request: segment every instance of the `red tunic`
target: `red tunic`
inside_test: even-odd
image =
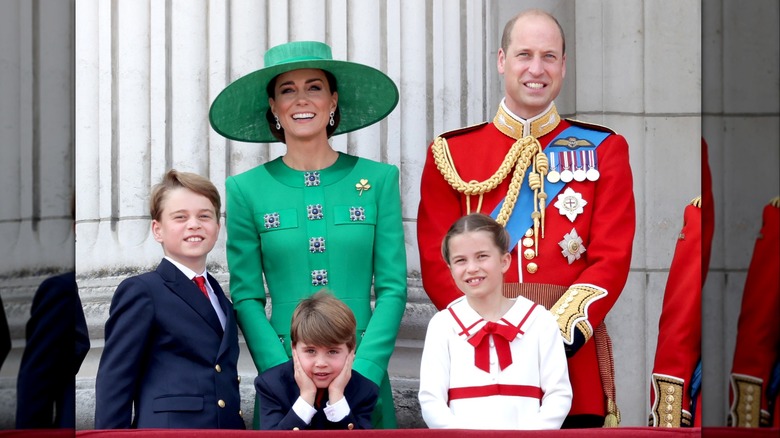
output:
[[[772,369],[780,359],[780,332],[777,321],[780,309],[780,198],[776,198],[763,209],[763,225],[755,244],[751,262],[749,266],[743,294],[733,363],[731,373],[731,407],[729,417],[729,425],[742,427],[747,426],[777,427],[780,420],[780,402],[775,394],[773,420],[770,424],[769,401],[766,394]]]
[[[690,392],[691,378],[701,356],[701,301],[702,279],[702,209],[693,203],[685,207],[683,227],[679,234],[670,268],[663,300],[663,305],[659,323],[659,331],[651,382],[651,417],[650,425],[672,427],[693,426]],[[696,415],[695,419],[700,426],[700,415]],[[701,403],[697,403],[697,410],[700,410]]]
[[[512,252],[512,264],[505,277],[505,282],[516,282],[550,284],[568,288],[574,285],[593,286],[604,293],[586,299],[583,315],[575,323],[559,321],[564,339],[572,339],[573,330],[581,330],[589,340],[593,329],[603,321],[624,287],[629,270],[635,226],[635,210],[627,143],[621,135],[611,134],[597,147],[597,160],[600,177],[597,181],[570,182],[565,186],[581,194],[587,204],[573,222],[554,208],[555,196],[547,200],[545,236],[539,239],[539,254],[530,260],[518,254],[519,244]],[[441,241],[452,223],[466,213],[466,196],[454,190],[445,180],[437,168],[429,147],[421,182],[421,198],[418,215],[418,245],[420,253],[423,287],[436,307],[441,309],[462,294],[455,285],[441,254]],[[447,140],[452,158],[460,178],[466,182],[486,180],[497,170],[516,139],[504,134],[492,122],[443,135]],[[569,360],[569,370],[574,396],[570,415],[584,414],[605,415],[606,403],[599,370],[594,342],[586,342]],[[581,238],[586,251],[570,264],[558,245],[573,228]],[[511,174],[498,187],[484,195],[481,212],[489,214],[506,195]],[[551,131],[537,138],[543,148],[573,122],[562,120]],[[471,196],[472,212],[477,210],[478,196]],[[529,273],[528,263],[536,263],[536,273]],[[522,184],[527,184],[527,174]]]

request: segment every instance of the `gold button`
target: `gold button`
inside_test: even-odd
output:
[[[217,403],[220,408],[224,408],[226,405],[225,401],[223,400],[218,400],[218,403]]]
[[[672,423],[671,422],[667,422],[666,425],[666,427],[673,427]]]
[[[665,409],[667,413],[671,413],[673,410],[673,406],[671,404],[667,404]]]
[[[218,363],[215,367],[216,372],[219,373],[221,372],[221,367]]]
[[[746,389],[748,394],[752,394],[754,392],[754,388],[752,386],[748,386]]]
[[[667,393],[670,394],[674,394],[675,391],[674,387],[670,386],[668,386],[666,390]]]
[[[533,235],[533,230],[534,229],[530,228],[525,232],[525,237],[532,237]]]
[[[291,430],[296,431],[300,430],[299,427],[295,427]]]
[[[524,257],[529,260],[534,258],[535,256],[536,255],[534,250],[530,248],[527,248],[523,253]]]
[[[557,311],[558,316],[563,314],[565,310],[561,307],[559,307]]]
[[[532,262],[527,265],[527,271],[531,274],[533,274],[537,272],[538,268],[537,264]]]
[[[666,420],[667,422],[671,422],[674,418],[672,414],[667,414],[666,416]]]
[[[353,423],[349,423],[347,426],[348,430],[352,430],[354,429],[354,425]]]
[[[527,248],[533,246],[534,244],[534,239],[530,237],[527,237],[522,240],[522,245]]]
[[[752,415],[749,413],[748,412],[745,416],[745,420],[749,422],[750,421],[752,420]]]
[[[240,384],[241,380],[241,376],[239,376],[241,375],[237,376],[237,380]]]
[[[238,411],[239,416],[243,416],[243,411],[241,410]]]

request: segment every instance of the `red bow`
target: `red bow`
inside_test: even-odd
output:
[[[519,334],[519,328],[514,326],[501,324],[489,321],[472,337],[468,341],[471,345],[475,347],[475,367],[489,373],[490,366],[489,337],[493,337],[501,371],[513,363],[512,357],[509,343]]]

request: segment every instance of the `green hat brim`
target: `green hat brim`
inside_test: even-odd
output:
[[[385,118],[397,105],[399,98],[398,90],[394,82],[382,72],[366,65],[346,61],[321,59],[297,61],[280,64],[258,70],[239,78],[227,86],[212,103],[209,114],[210,124],[216,132],[227,138],[240,141],[265,143],[279,141],[271,132],[265,113],[270,108],[266,88],[267,84],[279,74],[294,70],[311,68],[329,71],[337,80],[338,104],[341,116],[339,124],[333,135],[344,134],[371,125]]]

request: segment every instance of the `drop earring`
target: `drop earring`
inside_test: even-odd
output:
[[[329,124],[331,127],[335,125],[334,116],[334,112],[332,111],[331,110],[330,115]]]
[[[281,130],[281,127],[278,116],[274,114],[274,119],[275,117],[276,124],[275,126],[276,130]]]

